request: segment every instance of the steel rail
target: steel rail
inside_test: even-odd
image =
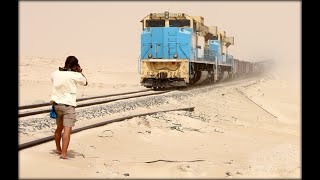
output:
[[[151,89],[147,89],[147,90],[136,91],[130,92],[121,93],[113,94],[98,96],[83,98],[81,98],[77,99],[77,102],[80,102],[81,101],[94,99],[101,98],[116,96],[121,95],[132,94],[142,92],[151,91]],[[19,110],[35,108],[46,106],[52,105],[49,103],[40,103],[38,104],[27,105],[21,106],[20,105]]]
[[[95,102],[86,103],[78,105],[76,106],[78,107],[82,107],[94,105],[106,103],[120,100],[134,98],[146,96],[148,96],[160,94],[167,93],[171,91],[161,91],[163,92],[158,92],[150,94],[146,94],[133,96],[120,98],[108,100],[101,101]],[[49,113],[51,109],[46,109],[48,110],[41,110],[37,111],[29,112],[18,114],[19,119],[20,117],[24,117],[33,115],[45,113]]]
[[[186,107],[188,108],[171,109],[169,110],[157,111],[146,113],[139,114],[123,117],[110,120],[90,125],[73,130],[72,130],[71,134],[72,134],[85,130],[98,127],[101,126],[115,122],[124,121],[122,120],[130,119],[134,117],[144,116],[158,113],[162,112],[177,111],[183,111],[181,110],[189,111],[193,111],[195,107]],[[55,139],[54,135],[53,135],[51,136],[50,136],[32,141],[25,143],[19,145],[18,150],[20,150],[28,148],[44,143]]]
[[[265,109],[261,106],[255,102],[244,93],[241,91],[237,89],[239,88],[236,88],[237,91],[252,102],[266,112],[275,118],[277,118],[277,117]]]

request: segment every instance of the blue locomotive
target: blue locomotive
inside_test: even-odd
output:
[[[141,53],[139,59],[139,65],[140,81],[141,85],[149,88],[176,87],[184,87],[190,84],[198,84],[206,82],[215,82],[220,80],[226,75],[230,77],[234,76],[234,59],[232,55],[228,54],[228,47],[234,44],[234,37],[227,37],[225,31],[218,31],[217,26],[204,26],[204,17],[198,16],[190,16],[184,13],[170,13],[167,11],[163,13],[151,13],[141,20],[142,25],[141,42]]]

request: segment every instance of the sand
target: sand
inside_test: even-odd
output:
[[[138,2],[24,2],[19,2],[19,106],[49,102],[51,90],[50,74],[63,65],[67,56],[72,55],[78,57],[81,66],[90,84],[86,87],[78,86],[77,98],[141,90],[147,89],[139,85],[140,77],[138,71],[138,59],[140,52],[141,19],[151,12],[182,12],[196,16],[203,16],[206,26],[218,26],[218,30],[225,30],[228,36],[235,36],[235,45],[229,47],[228,52],[238,59],[252,61],[271,59],[275,61],[275,67],[264,75],[239,79],[228,82],[184,89],[152,97],[144,97],[87,107],[76,108],[77,120],[74,129],[100,122],[135,114],[186,107],[195,107],[193,112],[175,111],[137,117],[72,134],[68,152],[69,160],[61,160],[53,152],[56,144],[52,141],[19,151],[19,178],[149,178],[301,178],[301,6],[301,2]],[[19,118],[19,144],[53,135],[55,128],[55,120],[49,118],[49,113]]]
[[[84,107],[76,109],[78,120],[74,129],[95,123],[135,114],[181,107],[195,107],[194,112],[182,111],[174,111],[170,112],[138,117],[72,134],[71,141],[68,151],[69,160],[60,160],[59,156],[52,154],[55,147],[54,141],[49,142],[19,151],[19,178],[199,178],[301,178],[301,124],[300,89],[281,77],[281,73],[274,70],[259,77],[244,78],[227,82],[191,88],[186,90],[179,90],[152,98],[142,97],[136,100],[119,101],[88,108]],[[21,105],[33,104],[41,102],[48,102],[51,88],[49,73],[57,68],[65,59],[38,57],[22,57],[20,61],[19,97]],[[102,66],[95,70],[85,59],[81,59],[84,71],[89,80],[89,87],[79,87],[78,97],[85,97],[146,89],[139,84],[139,73],[132,69],[127,69],[117,72]],[[24,143],[40,138],[52,135],[55,127],[54,120],[49,118],[47,114],[41,114],[33,117],[24,117],[19,119],[19,143]]]

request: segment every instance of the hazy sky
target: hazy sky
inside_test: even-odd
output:
[[[98,1],[94,2],[84,1],[72,1],[66,2],[54,1],[42,2],[30,1],[19,1],[19,56],[46,56],[63,57],[72,54],[78,56],[110,58],[119,57],[137,60],[140,54],[140,35],[142,28],[140,20],[152,12],[163,12],[167,10],[171,12],[178,12],[185,13],[192,16],[203,16],[206,26],[218,26],[218,30],[225,30],[228,36],[235,36],[235,45],[229,48],[229,53],[240,59],[245,59],[250,61],[254,61],[265,58],[273,58],[296,62],[301,60],[301,1],[282,1],[284,2],[266,1],[221,2],[207,1],[200,2],[192,1],[177,2],[165,1],[152,2],[148,1],[125,1],[121,2],[111,1]]]

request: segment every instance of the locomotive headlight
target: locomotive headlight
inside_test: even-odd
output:
[[[151,53],[147,55],[149,56],[147,57],[152,58],[152,54]]]
[[[169,12],[167,11],[165,11],[165,19],[168,19],[169,17]]]
[[[178,56],[178,54],[174,54],[173,58],[174,56],[175,60]]]

